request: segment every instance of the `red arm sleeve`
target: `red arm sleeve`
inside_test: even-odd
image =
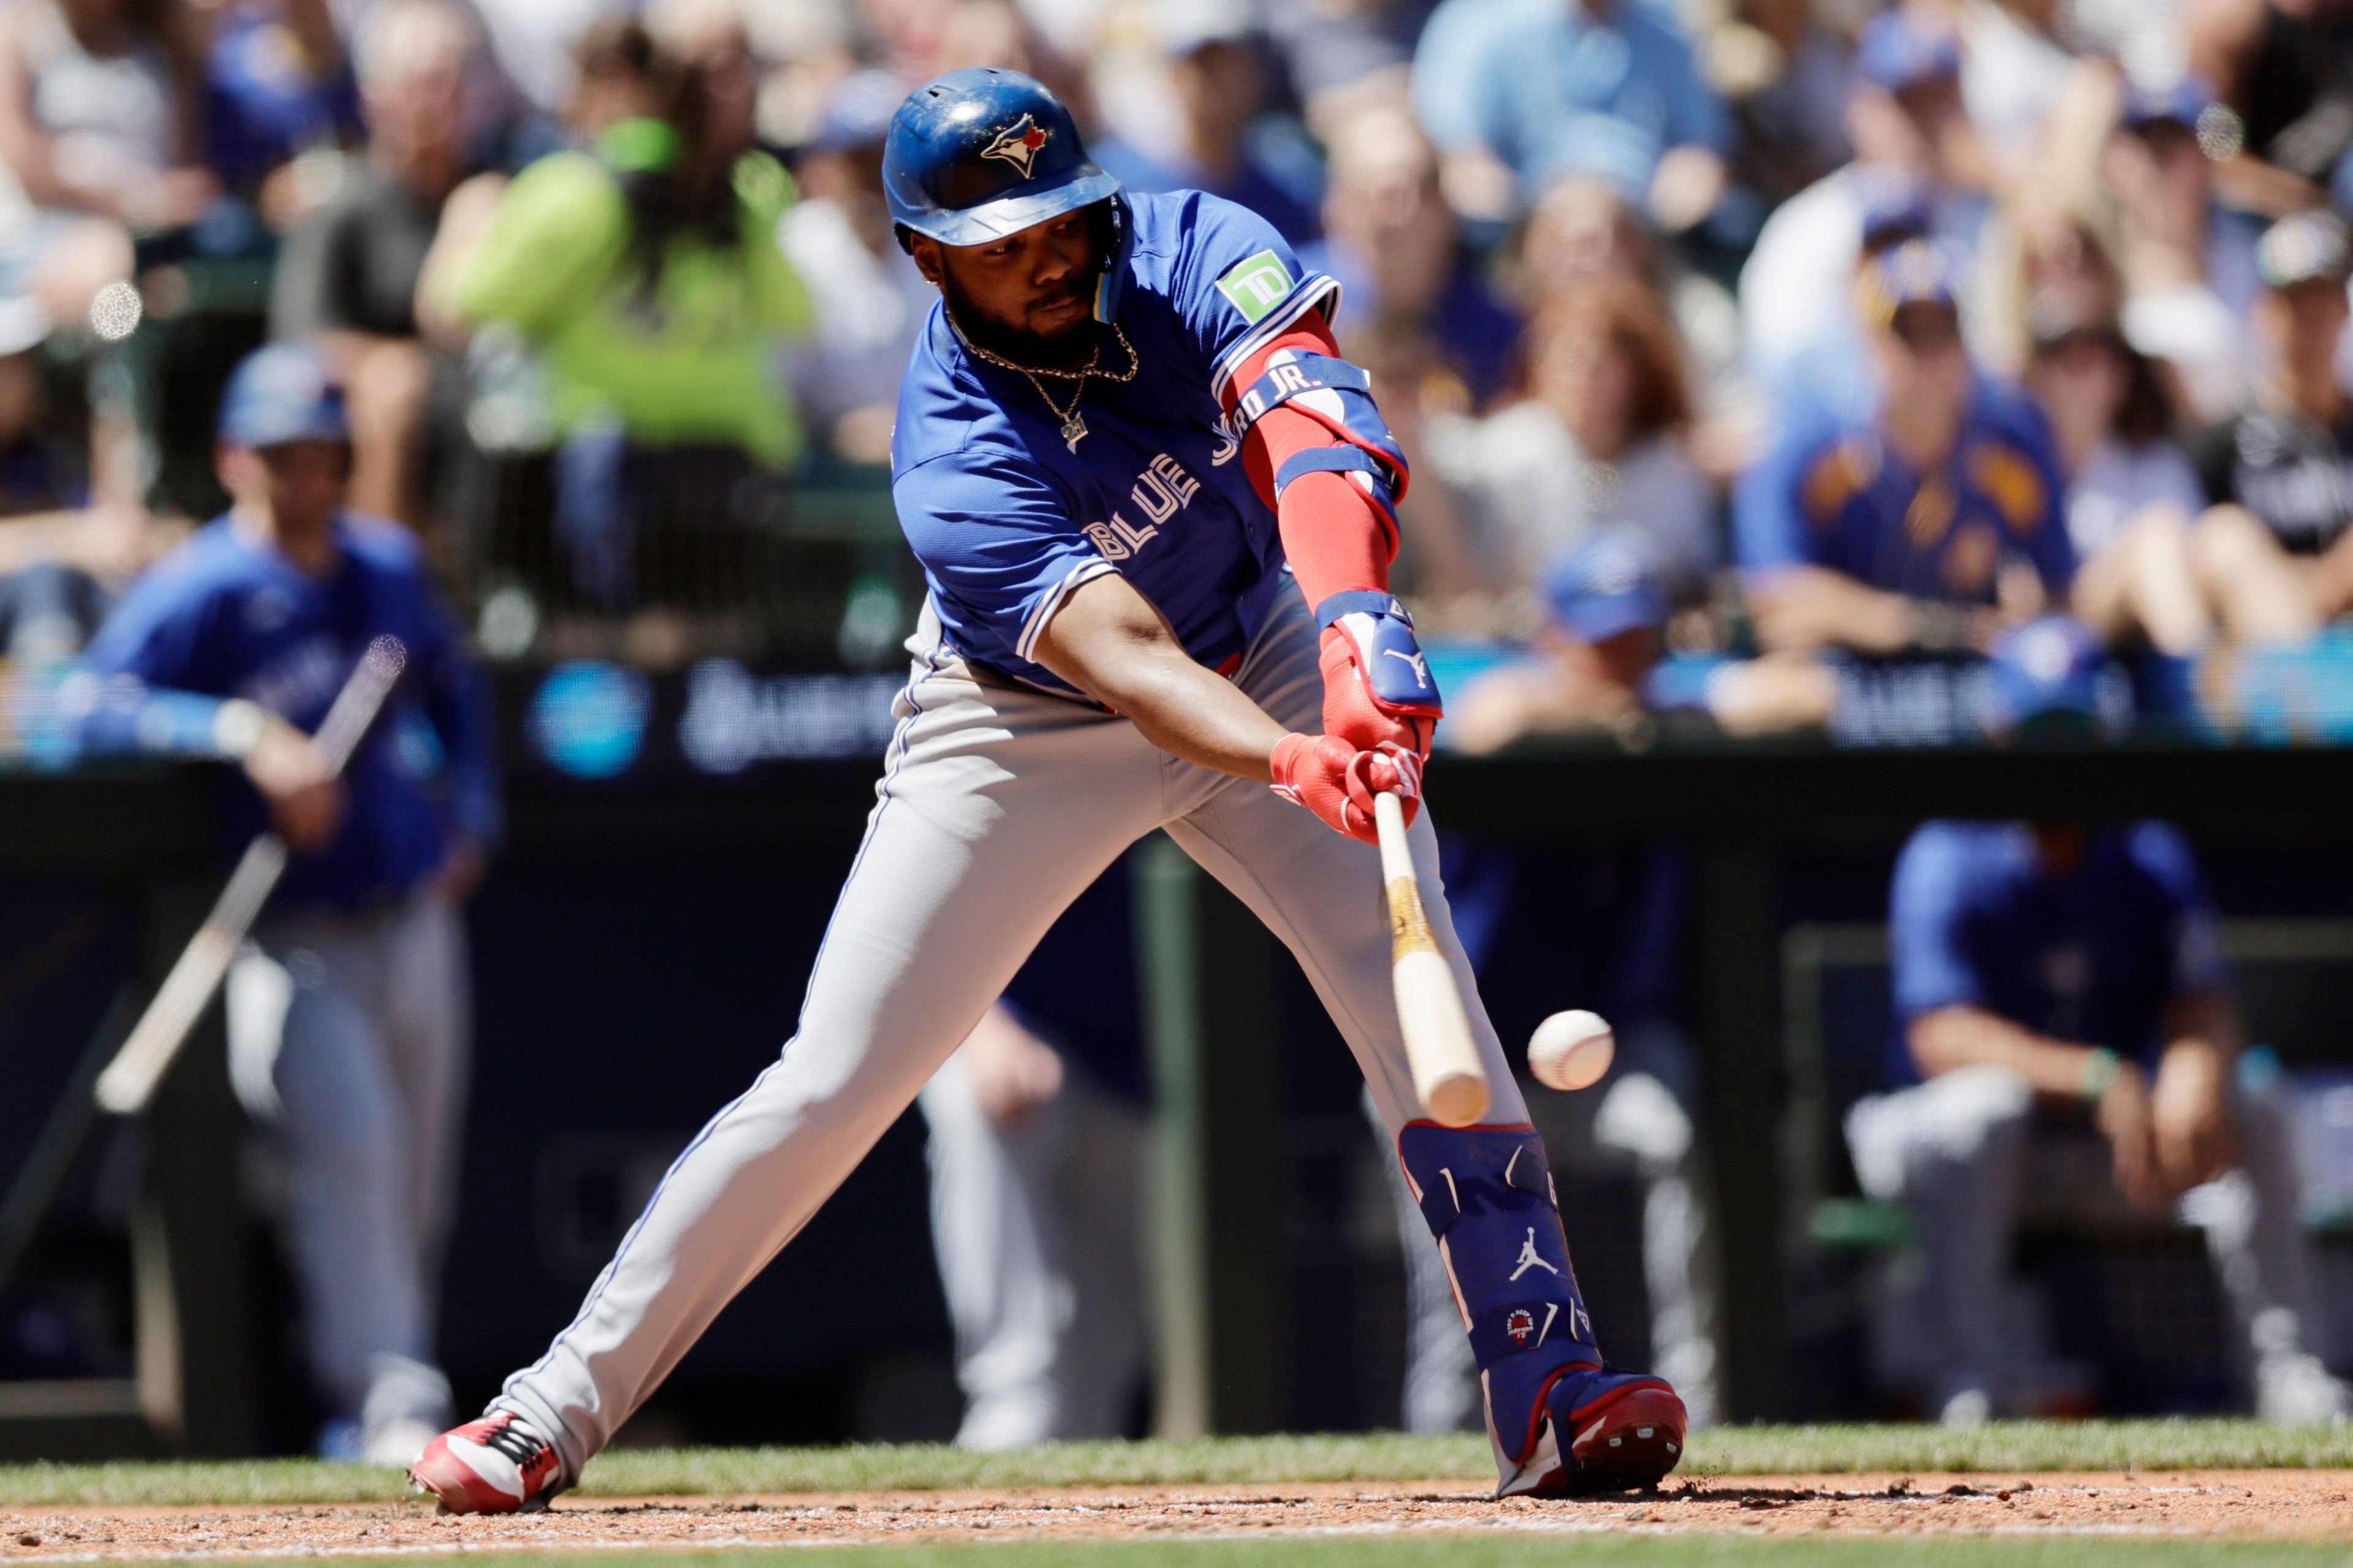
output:
[[[1283,461],[1303,449],[1342,445],[1327,427],[1308,415],[1278,405],[1260,418],[1242,443],[1246,470],[1260,496],[1277,510],[1279,531],[1287,558],[1311,608],[1335,592],[1388,588],[1388,571],[1398,546],[1398,538],[1376,505],[1343,474],[1314,471],[1288,484],[1278,505],[1272,479]],[[1324,320],[1311,312],[1242,363],[1232,375],[1232,386],[1244,389],[1264,374],[1270,358],[1283,349],[1337,356],[1337,345]]]

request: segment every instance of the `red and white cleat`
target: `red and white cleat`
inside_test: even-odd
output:
[[[407,1471],[415,1489],[435,1496],[444,1511],[451,1513],[500,1513],[542,1510],[563,1487],[560,1459],[552,1444],[511,1412],[501,1411],[434,1437]]]
[[[1570,1447],[1571,1465],[1559,1481],[1559,1490],[1570,1496],[1638,1489],[1657,1485],[1680,1461],[1689,1419],[1682,1402],[1663,1383],[1628,1389],[1598,1409],[1577,1412]]]

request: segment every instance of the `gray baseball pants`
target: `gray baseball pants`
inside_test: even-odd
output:
[[[1145,1121],[1139,1106],[1095,1084],[1082,1067],[1070,1066],[1060,1092],[1010,1128],[997,1125],[981,1110],[960,1052],[943,1066],[917,1098],[927,1122],[933,1239],[955,1339],[957,1378],[967,1402],[955,1440],[962,1447],[994,1452],[1050,1441],[1119,1436],[1145,1361],[1137,1236]]]
[[[386,908],[356,914],[306,910],[266,915],[227,979],[231,1075],[240,1100],[282,1149],[288,1175],[287,1224],[302,1296],[311,1371],[322,1394],[372,1442],[399,1427],[422,1442],[446,1423],[451,1395],[432,1352],[441,1256],[453,1213],[470,1051],[470,998],[463,916],[437,894],[422,889]]]
[[[909,646],[918,654],[867,829],[810,975],[796,1036],[744,1095],[714,1116],[672,1166],[574,1319],[538,1362],[512,1377],[491,1408],[514,1411],[555,1444],[568,1477],[602,1449],[728,1302],[796,1235],[963,1040],[1061,910],[1136,839],[1161,827],[1288,944],[1353,1052],[1391,1135],[1419,1112],[1391,997],[1389,942],[1377,849],[1338,834],[1265,787],[1183,762],[1155,748],[1126,721],[1076,701],[979,681],[939,647],[930,616]],[[1234,680],[1275,718],[1297,730],[1321,729],[1316,629],[1294,587],[1282,595]],[[1425,813],[1410,834],[1433,931],[1454,965],[1495,1095],[1491,1122],[1524,1122],[1526,1112],[1476,992],[1439,885],[1437,844]]]
[[[2033,1095],[2022,1078],[2004,1067],[1979,1064],[1858,1101],[1846,1117],[1846,1132],[1860,1184],[1873,1198],[1905,1205],[1917,1228],[1924,1268],[1909,1289],[1898,1289],[1885,1304],[1882,1358],[1927,1384],[1937,1409],[2011,1409],[2018,1402],[2018,1343],[2006,1306],[2013,1241],[2034,1121]],[[2301,1225],[2288,1096],[2284,1086],[2251,1088],[2241,1082],[2231,1100],[2241,1149],[2238,1166],[2181,1197],[2178,1216],[2202,1232],[2262,1410],[2279,1418],[2300,1418],[2295,1405],[2274,1410],[2275,1380],[2311,1358],[2317,1321],[2307,1243]],[[2307,1394],[2327,1404],[2338,1391]]]

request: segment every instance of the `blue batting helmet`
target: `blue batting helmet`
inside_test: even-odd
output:
[[[987,244],[1059,215],[1102,201],[1120,192],[1120,182],[1091,162],[1067,107],[1041,83],[1018,72],[993,68],[968,68],[945,74],[910,93],[893,116],[885,148],[882,179],[893,223],[951,246]]]
[[[218,439],[227,445],[261,448],[305,440],[349,442],[343,395],[323,354],[307,343],[280,342],[268,345],[248,355],[233,373],[224,393],[217,429]]]

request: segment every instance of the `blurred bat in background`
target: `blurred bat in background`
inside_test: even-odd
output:
[[[287,866],[288,848],[274,832],[264,832],[249,844],[215,906],[169,973],[124,1045],[96,1080],[94,1097],[100,1110],[125,1117],[142,1113],[222,983],[237,949]],[[375,638],[339,693],[311,743],[330,776],[339,776],[406,667],[406,652],[396,637]]]

